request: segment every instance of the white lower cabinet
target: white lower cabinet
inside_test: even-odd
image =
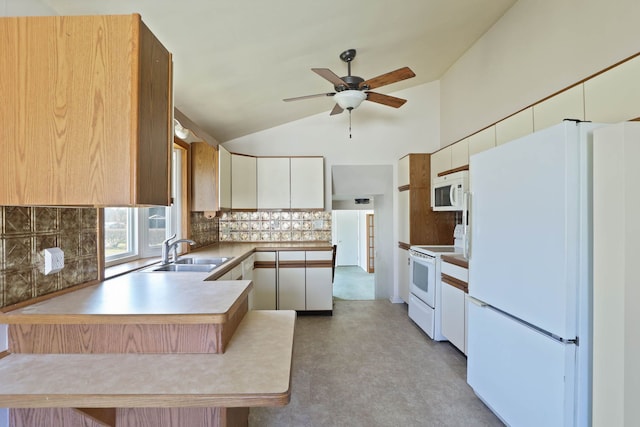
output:
[[[332,310],[333,304],[332,262],[332,251],[306,251],[306,310],[313,311],[328,311]]]
[[[306,310],[305,256],[305,251],[280,251],[278,257],[278,309],[293,310]]]
[[[253,309],[284,309],[300,311],[331,311],[333,306],[332,259],[332,250],[323,251],[298,251],[256,252],[253,274],[254,290]]]
[[[466,268],[446,262],[442,262],[441,273],[442,271],[440,304],[441,310],[441,327],[442,335],[461,351],[466,355],[467,343],[467,313],[466,290],[468,279],[468,271]]]
[[[255,256],[253,254],[241,262],[241,266],[242,272],[242,280],[249,280],[253,281],[254,277],[253,276]],[[254,309],[255,287],[255,282],[253,288],[249,291],[248,300],[248,309],[250,310]]]
[[[276,310],[276,260],[277,252],[272,251],[270,252],[256,252],[253,274],[254,292],[253,305],[253,309],[258,310]]]

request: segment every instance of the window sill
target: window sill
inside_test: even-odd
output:
[[[104,280],[116,277],[151,265],[159,262],[161,258],[157,257],[150,258],[145,258],[127,262],[107,267],[105,269]]]

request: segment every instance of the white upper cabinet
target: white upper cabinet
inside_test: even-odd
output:
[[[447,146],[431,155],[431,182],[433,182],[434,178],[438,176],[438,173],[448,170],[452,168],[451,146]]]
[[[474,154],[487,150],[496,146],[496,141],[495,126],[491,126],[473,135],[468,138],[468,146],[469,158]]]
[[[621,122],[640,117],[640,57],[636,57],[589,80],[584,83],[585,111],[585,119],[591,121],[609,123]]]
[[[529,134],[533,133],[533,107],[530,107],[513,115],[501,121],[496,124],[496,145],[500,145]]]
[[[469,159],[468,143],[469,144],[468,137],[452,145],[451,146],[451,170],[463,166],[468,165]]]
[[[257,160],[258,201],[258,209],[281,209],[290,207],[290,159],[278,157],[259,157]]]
[[[324,159],[321,157],[292,157],[290,160],[290,191],[291,209],[324,209]]]
[[[537,131],[554,125],[559,123],[565,119],[571,119],[584,120],[584,86],[579,84],[556,95],[540,103],[533,106],[534,130]]]
[[[218,180],[219,190],[219,209],[231,209],[231,156],[230,152],[220,145],[218,148],[219,152],[218,163],[219,161],[219,175]]]
[[[233,209],[257,209],[257,161],[256,157],[248,156],[244,155],[232,154],[231,159],[231,203]]]
[[[410,173],[409,171],[410,167],[409,163],[410,155],[406,155],[399,160],[397,166],[397,182],[398,188],[410,184]]]

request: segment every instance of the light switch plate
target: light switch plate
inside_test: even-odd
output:
[[[56,247],[57,248],[52,248],[44,249],[44,275],[52,274],[56,273],[62,270],[64,266],[64,253],[61,249]]]

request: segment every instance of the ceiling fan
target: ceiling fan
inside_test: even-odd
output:
[[[285,102],[293,101],[317,97],[331,96],[335,99],[336,103],[329,115],[341,114],[345,109],[350,112],[361,104],[365,100],[397,108],[403,105],[407,100],[400,98],[369,91],[370,90],[410,78],[415,77],[415,73],[408,67],[404,67],[378,76],[367,80],[360,77],[351,75],[351,63],[356,55],[356,49],[350,49],[340,53],[340,59],[347,63],[348,71],[348,75],[340,77],[327,68],[312,68],[311,70],[327,80],[334,85],[335,92],[331,92],[284,99]]]

